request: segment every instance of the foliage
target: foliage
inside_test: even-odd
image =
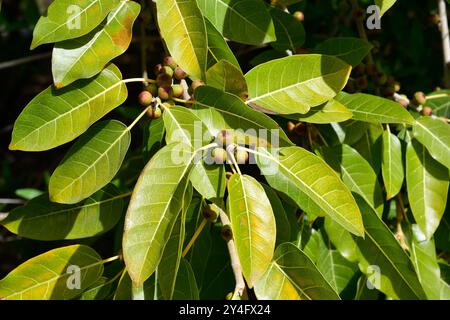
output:
[[[72,143],[48,181],[47,191],[24,189],[16,191],[28,201],[14,208],[0,222],[10,233],[30,240],[51,241],[49,250],[20,264],[0,281],[0,299],[306,299],[450,299],[449,269],[450,237],[448,202],[450,158],[449,90],[436,90],[426,95],[418,91],[410,100],[402,94],[394,73],[378,59],[375,44],[368,41],[361,12],[372,1],[334,1],[330,7],[349,8],[351,22],[345,32],[322,35],[321,41],[311,42],[303,13],[321,11],[318,2],[283,0],[187,0],[149,1],[107,0],[83,1],[55,0],[35,25],[31,49],[54,43],[51,67],[53,83],[28,103],[14,123],[9,150],[42,152]],[[141,46],[141,74],[123,78],[118,59],[135,39]],[[155,65],[154,78],[147,69],[148,32],[157,37],[167,54],[162,63],[152,56]],[[119,107],[133,98],[131,92],[136,83],[142,87],[138,100],[143,108]],[[396,1],[375,1],[386,21]],[[112,256],[103,260],[94,248],[97,241],[105,241]],[[77,276],[67,269],[75,265],[81,273],[81,286],[71,290],[68,283]]]

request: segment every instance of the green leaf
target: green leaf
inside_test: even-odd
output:
[[[245,76],[249,90],[249,99],[246,103],[254,103],[276,113],[283,114],[299,113],[304,114],[308,112],[311,107],[319,106],[334,97],[346,84],[352,68],[341,60],[331,56],[320,55],[316,54],[306,54],[304,55],[295,55],[284,58],[273,60],[257,66],[248,72]]]
[[[263,187],[268,199],[269,199],[274,215],[276,224],[276,245],[286,242],[290,242],[291,229],[289,221],[287,217],[287,214],[280,199],[275,191],[269,186],[265,184],[262,184]]]
[[[323,126],[319,127],[325,136],[330,140],[329,143],[333,146],[341,144],[346,144],[350,145],[355,143],[359,141],[363,136],[369,125],[369,124],[365,122],[352,120],[348,120],[340,123],[331,123],[330,126]]]
[[[428,94],[427,97],[426,101],[425,106],[432,108],[433,114],[440,117],[450,117],[450,90],[439,90]]]
[[[174,143],[163,148],[154,156],[146,166],[138,180],[132,195],[126,216],[123,243],[124,259],[130,276],[135,284],[140,285],[154,272],[161,259],[164,250],[178,215],[182,207],[184,194],[188,183],[189,174],[192,168],[194,154],[190,146],[179,143]]]
[[[52,56],[52,70],[54,83],[57,88],[62,88],[79,79],[84,79],[89,78],[99,73],[109,61],[125,52],[131,41],[133,24],[140,11],[140,5],[132,1],[122,1],[114,10],[110,12],[104,23],[88,34],[83,37],[58,43],[55,45]]]
[[[447,205],[443,216],[440,221],[439,226],[436,231],[434,235],[434,236],[436,247],[443,251],[450,252],[450,205],[447,201]],[[448,200],[448,196],[447,194],[447,198]]]
[[[111,64],[93,79],[79,81],[65,88],[57,90],[53,87],[49,87],[34,98],[24,109],[15,122],[10,146],[10,150],[35,151],[44,151],[69,142],[83,133],[94,123],[126,100],[127,96],[127,90],[119,70],[115,65]]]
[[[100,256],[91,248],[83,245],[73,245],[52,250],[28,260],[20,265],[0,281],[0,299],[11,300],[65,300],[73,298],[77,296],[97,281],[101,276],[103,272],[103,263]],[[77,275],[81,281],[77,284],[75,283]],[[79,289],[71,285],[79,285]]]
[[[50,5],[45,15],[40,18],[34,29],[31,50],[42,44],[57,42],[69,39],[77,38],[88,33],[100,24],[108,14],[120,1],[118,0],[81,0],[76,2],[76,6],[71,0],[55,0]]]
[[[313,51],[315,53],[330,55],[334,56],[346,62],[354,67],[360,64],[373,47],[370,43],[365,40],[357,38],[347,37],[337,37],[328,39],[316,46]]]
[[[359,269],[356,263],[353,263],[344,258],[339,252],[326,247],[321,249],[317,262],[317,266],[318,270],[322,273],[324,277],[332,286],[336,292],[340,293],[345,290],[352,280]]]
[[[209,69],[206,74],[206,81],[207,85],[221,90],[235,95],[239,97],[244,98],[247,93],[248,88],[242,71],[229,62],[225,60],[221,60]]]
[[[340,300],[339,296],[310,259],[299,249],[291,243],[285,243],[277,247],[274,257],[274,260],[260,281],[255,284],[255,292],[258,299],[263,300],[269,299],[270,300]]]
[[[144,163],[147,163],[153,156],[161,147],[163,143],[163,140],[165,132],[164,122],[162,116],[161,118],[149,120],[145,123],[144,128],[144,139],[143,137],[144,143],[143,151],[144,157]]]
[[[383,212],[383,198],[381,188],[378,183],[377,176],[367,161],[354,149],[347,145],[344,144],[334,148],[324,148],[323,151],[324,157],[327,162],[336,172],[340,173],[342,180],[352,192],[356,193],[363,197],[377,212],[380,217]]]
[[[157,15],[158,23],[161,35],[165,42],[169,51],[182,69],[189,75],[191,79],[205,79],[205,74],[207,62],[207,55],[208,51],[207,44],[208,42],[204,18],[196,4],[196,0],[168,0],[157,2]]]
[[[112,284],[109,279],[105,277],[102,277],[98,280],[90,287],[85,291],[82,294],[79,298],[79,300],[103,300],[110,294],[112,286]]]
[[[45,194],[31,200],[24,206],[15,209],[0,223],[11,232],[26,238],[46,241],[51,240],[74,239],[84,238],[96,236],[109,230],[116,225],[122,215],[124,206],[123,201],[124,195],[120,194],[118,189],[111,184],[109,184],[79,204],[67,205],[50,202],[48,194]]]
[[[233,174],[229,180],[228,185],[228,212],[229,212],[233,236],[245,279],[250,289],[258,281],[267,269],[272,259],[275,247],[276,235],[276,228],[274,214],[269,199],[268,199],[262,186],[252,176]]]
[[[287,118],[304,122],[320,124],[324,124],[336,122],[342,122],[352,118],[352,112],[339,102],[333,99],[317,107],[310,109],[310,111],[305,114],[298,114],[286,115]]]
[[[183,245],[185,234],[186,213],[189,207],[190,202],[192,198],[192,186],[188,186],[185,193],[182,206],[181,212],[178,216],[175,223],[170,236],[163,253],[160,264],[158,266],[159,273],[158,274],[158,281],[162,294],[166,300],[170,300],[173,298],[177,276],[182,256]]]
[[[382,125],[378,124],[368,124],[368,125],[361,138],[356,142],[352,145],[360,154],[364,159],[370,163],[376,174],[378,174],[381,168],[381,164],[382,144],[382,138],[383,130]]]
[[[388,201],[399,193],[403,183],[404,177],[404,173],[402,153],[402,149],[400,141],[397,137],[390,132],[389,126],[387,126],[387,130],[383,132],[382,143],[382,174],[384,183],[386,188],[387,197]]]
[[[163,117],[166,128],[166,140],[167,144],[179,142],[189,145],[194,149],[198,149],[212,140],[213,136],[209,132],[208,128],[202,122],[191,110],[183,107],[176,106],[165,110]],[[208,164],[203,161],[197,161],[190,177],[192,183],[195,189],[207,199],[222,198],[225,190],[225,176],[223,166],[212,163]]]
[[[234,41],[252,45],[256,45],[270,42],[276,40],[274,26],[270,15],[264,3],[259,0],[197,0],[197,3],[204,16],[215,26],[224,37]]]
[[[425,146],[433,158],[450,169],[450,126],[441,120],[430,117],[422,117],[417,119],[413,131],[415,138]]]
[[[361,93],[349,94],[342,92],[337,95],[335,99],[347,107],[353,114],[353,119],[373,123],[401,123],[412,124],[414,123],[414,119],[405,108],[404,108],[398,103],[387,99],[372,95]]]
[[[214,272],[206,268],[212,251],[212,240],[210,228],[206,225],[191,247],[191,248],[185,257],[191,265],[194,272],[199,290],[201,291],[204,285],[209,285],[209,283],[204,283],[203,281],[206,274],[206,269],[209,272]],[[188,244],[192,237],[203,221],[204,218],[202,213],[203,205],[203,198],[196,196],[194,196],[186,212],[186,231],[184,247]],[[226,248],[223,253],[227,255],[228,253]]]
[[[411,245],[411,258],[415,267],[418,277],[428,298],[432,300],[440,300],[441,282],[440,270],[436,255],[436,250],[433,239],[427,240],[425,236],[417,225],[412,225],[412,231],[413,237]]]
[[[107,120],[98,123],[93,126],[84,134],[74,144],[51,176],[49,184],[49,190],[50,200],[54,202],[70,204],[76,203],[90,196],[111,181],[119,170],[131,142],[131,136],[129,128],[122,123],[116,120]]]
[[[196,282],[195,276],[189,263],[183,258],[181,258],[180,265],[177,278],[176,283],[173,299],[176,300],[199,300],[199,293]]]
[[[27,200],[30,200],[39,196],[43,194],[44,192],[40,190],[32,188],[23,188],[15,190],[15,195],[17,195],[17,196]]]
[[[349,231],[359,236],[363,235],[364,229],[360,212],[352,195],[349,190],[334,171],[321,159],[315,155],[299,147],[289,147],[279,149],[279,154],[271,154],[266,149],[259,148],[258,151],[257,163],[269,184],[273,188],[285,193],[297,203],[300,208],[307,212],[311,212],[317,215],[325,215],[329,216]]]
[[[387,11],[395,4],[396,0],[375,0],[375,4],[380,8],[380,17],[383,16],[386,11]]]
[[[238,69],[241,70],[240,66],[236,58],[223,37],[220,33],[208,19],[205,19],[205,23],[206,27],[208,42],[208,58],[207,69],[208,69],[221,60],[225,60],[233,65]]]
[[[414,271],[414,268],[408,256],[402,248],[394,236],[378,215],[358,194],[354,196],[361,210],[365,228],[365,238],[357,237],[351,235],[340,226],[333,221],[327,218],[325,220],[325,229],[332,243],[343,256],[352,261],[358,261],[360,270],[366,275],[373,286],[384,293],[388,296],[395,299],[404,299],[408,300],[417,299],[426,299],[425,294]]]
[[[240,99],[236,96],[208,86],[202,86],[196,89],[195,96],[196,100],[192,112],[198,116],[205,124],[214,137],[223,129],[236,129],[235,133],[240,141],[242,138],[244,141],[249,140],[247,144],[265,145],[269,145],[273,142],[282,146],[292,145],[289,139],[277,123],[268,116],[249,107]],[[262,134],[266,131],[266,135]]]
[[[270,8],[270,13],[273,19],[275,30],[276,37],[276,41],[272,42],[271,45],[274,48],[278,50],[290,50],[294,52],[304,44],[305,38],[305,31],[301,22],[296,19],[290,14],[282,10],[275,7]]]
[[[448,169],[443,166],[432,158],[427,151],[426,148],[415,140],[413,140],[407,145],[406,158],[406,182],[411,210],[417,223],[428,240],[431,238],[437,228],[444,213],[446,204],[449,185],[449,178]]]

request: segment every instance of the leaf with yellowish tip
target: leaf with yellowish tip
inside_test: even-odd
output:
[[[126,86],[123,82],[121,73],[115,65],[111,64],[93,79],[80,80],[65,88],[57,90],[53,87],[49,87],[33,99],[24,109],[15,122],[10,145],[10,150],[34,151],[42,151],[54,148],[70,141],[82,134],[94,123],[126,100],[128,94]]]
[[[165,42],[169,51],[181,68],[193,79],[205,79],[208,47],[206,28],[204,19],[197,5],[195,0],[166,0],[157,2],[157,17],[161,35]]]
[[[307,212],[311,212],[316,215],[325,216],[329,216],[345,228],[345,229],[358,236],[363,236],[364,232],[364,228],[360,211],[350,191],[337,174],[325,161],[304,149],[299,147],[287,147],[285,148],[280,148],[278,153],[274,152],[270,152],[266,149],[258,148],[256,152],[256,158],[257,164],[270,186],[286,194],[295,201],[300,208]]]
[[[255,292],[258,298],[263,300],[267,299],[274,300],[282,299],[309,300],[340,300],[339,296],[317,268],[312,260],[292,243],[285,243],[277,247],[275,252],[274,259],[269,268],[259,282],[255,283]]]
[[[189,175],[193,166],[194,152],[190,146],[182,143],[173,143],[162,148],[150,161],[141,173],[132,195],[126,216],[123,239],[123,251],[125,263],[129,274],[135,284],[140,285],[153,274],[161,260],[163,253],[176,220],[182,208],[185,191],[189,181]]]
[[[100,256],[91,248],[83,245],[73,245],[65,247],[54,249],[33,258],[20,265],[0,281],[0,299],[13,300],[65,300],[73,298],[77,296],[96,282],[101,276],[103,272],[103,263]],[[79,277],[83,280],[79,282],[79,287],[68,286],[68,283],[73,284],[69,278],[74,275],[74,272],[79,272]]]
[[[272,259],[275,247],[276,231],[275,220],[271,204],[262,186],[252,176],[234,174],[230,179],[228,183],[228,190],[229,194],[228,203],[228,211],[230,215],[231,226],[236,247],[243,271],[244,276],[250,289],[258,281],[267,269]]]
[[[95,75],[101,71],[109,61],[125,52],[131,42],[132,32],[132,26],[140,11],[140,5],[132,1],[122,1],[114,10],[110,12],[106,20],[97,28],[88,34],[80,38],[57,43],[54,48],[52,56],[52,70],[54,83],[57,88],[62,88],[79,79],[89,78]]]
[[[34,29],[31,50],[43,44],[63,41],[69,39],[77,38],[88,33],[101,23],[108,14],[121,0],[77,0],[75,4],[72,0],[55,0],[49,6],[45,15],[40,18]]]
[[[249,99],[246,103],[253,103],[276,113],[283,114],[291,114],[296,113],[305,114],[313,107],[319,106],[336,96],[343,88],[347,82],[351,70],[351,66],[339,59],[331,56],[316,54],[306,54],[304,55],[295,55],[270,61],[259,65],[248,72],[245,76],[249,90]]]

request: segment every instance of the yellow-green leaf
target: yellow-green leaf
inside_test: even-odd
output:
[[[404,170],[403,165],[402,150],[400,140],[394,135],[390,132],[389,125],[386,131],[384,131],[382,141],[382,173],[383,179],[386,189],[387,199],[390,199],[397,195],[401,188],[403,183],[404,177]]]
[[[433,158],[450,169],[450,126],[441,120],[430,117],[422,117],[416,120],[413,132],[415,138],[425,146]]]
[[[42,195],[29,201],[26,205],[15,209],[0,223],[11,232],[19,235],[23,237],[38,240],[51,240],[76,239],[96,236],[110,230],[118,221],[122,215],[124,206],[123,201],[124,196],[114,185],[109,184],[79,204],[66,205],[50,202],[49,198],[47,194]]]
[[[106,20],[97,28],[83,37],[58,43],[55,45],[52,56],[52,70],[54,83],[57,88],[62,88],[79,79],[89,78],[95,75],[101,71],[109,61],[123,53],[128,47],[131,41],[132,33],[132,26],[140,11],[140,5],[133,1],[122,1],[114,10],[110,12]]]
[[[429,154],[424,146],[413,139],[407,146],[406,157],[406,182],[408,193],[408,197],[412,213],[417,223],[427,239],[430,239],[438,227],[445,210],[449,185],[449,176],[448,169],[432,158]]]
[[[189,174],[192,168],[194,153],[190,146],[180,143],[173,143],[162,148],[150,161],[141,173],[132,195],[126,216],[123,240],[123,253],[128,272],[136,286],[141,284],[152,275],[159,263],[178,215],[182,207],[184,195],[189,180]]]
[[[269,184],[274,188],[286,194],[295,201],[300,208],[315,215],[328,216],[350,232],[358,236],[363,236],[364,232],[364,228],[360,211],[351,193],[345,184],[341,180],[335,171],[325,163],[322,159],[300,147],[287,147],[285,148],[280,148],[278,154],[268,152],[267,149],[258,148],[256,161]]]
[[[57,90],[53,87],[49,87],[33,99],[24,109],[15,122],[10,146],[10,150],[35,151],[44,151],[69,142],[83,133],[94,123],[126,100],[127,96],[127,89],[122,80],[122,76],[116,65],[111,64],[93,79],[80,80],[65,88]]]
[[[255,283],[255,292],[258,298],[262,300],[283,300],[287,299],[291,300],[340,300],[339,296],[317,268],[312,260],[303,252],[291,243],[285,243],[277,247],[275,252],[274,259],[269,268],[259,282]]]
[[[339,91],[342,90],[347,82],[351,70],[351,66],[337,58],[330,56],[315,54],[295,55],[270,61],[259,65],[248,72],[245,76],[249,90],[249,99],[246,103],[252,103],[279,114],[306,113],[313,107],[321,105],[336,96]]]
[[[116,120],[109,120],[100,122],[93,126],[83,135],[76,142],[69,151],[51,176],[49,184],[49,192],[51,201],[61,203],[76,203],[88,197],[100,189],[112,180],[119,170],[131,142],[131,136],[129,128],[122,123]]]
[[[101,23],[108,14],[121,0],[79,0],[75,3],[70,0],[55,0],[49,6],[45,15],[40,18],[34,29],[31,50],[40,45],[48,43],[57,42],[69,39],[77,38],[88,33]]]
[[[4,278],[0,282],[0,299],[13,300],[64,300],[73,298],[77,296],[97,281],[101,276],[103,272],[103,263],[100,256],[91,248],[83,245],[73,245],[52,250],[35,257],[25,262],[12,271]],[[76,283],[76,277],[79,277],[79,283]]]
[[[193,79],[205,79],[205,74],[207,62],[207,56],[208,48],[206,28],[204,19],[197,5],[195,0],[166,0],[157,2],[157,13],[158,23],[162,37],[167,45],[169,51],[182,69]]]
[[[262,186],[254,178],[247,175],[242,175],[234,174],[230,179],[228,183],[228,190],[229,194],[228,203],[228,211],[230,215],[231,226],[236,247],[241,264],[244,276],[250,289],[257,282],[268,268],[273,256],[273,252],[275,248],[276,232],[275,219],[270,202]]]
[[[254,45],[275,41],[276,39],[274,26],[270,15],[264,3],[259,0],[197,0],[198,5],[203,14],[219,31],[225,37],[237,42]]]
[[[242,71],[229,62],[225,60],[221,60],[209,69],[206,74],[206,81],[207,85],[221,90],[235,95],[239,97],[244,98],[247,93],[248,88]]]

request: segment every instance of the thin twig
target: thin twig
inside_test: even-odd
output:
[[[0,63],[0,70],[3,69],[14,67],[24,64],[51,57],[52,53],[50,52],[45,52],[47,53],[43,53],[34,55],[27,57],[17,59]]]
[[[245,282],[242,273],[242,268],[237,251],[235,244],[233,239],[229,239],[227,243],[228,250],[230,255],[231,265],[236,282],[233,296],[237,295],[242,296],[245,289]],[[232,224],[231,223],[227,215],[221,208],[214,204],[213,203],[213,207],[218,213],[223,226]]]
[[[22,204],[26,203],[26,201],[22,199],[14,199],[0,198],[0,203],[5,204]]]
[[[438,4],[440,20],[440,28],[442,40],[443,53],[444,63],[444,85],[447,89],[450,85],[450,75],[449,71],[450,63],[450,44],[449,31],[447,15],[445,0],[438,0]]]

